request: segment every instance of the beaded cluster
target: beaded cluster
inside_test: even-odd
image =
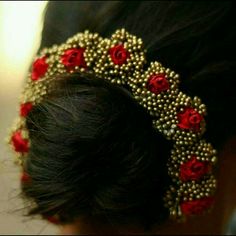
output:
[[[87,31],[75,35],[62,44],[43,49],[36,58],[29,73],[24,90],[20,99],[20,114],[11,130],[8,141],[17,155],[17,161],[22,162],[31,148],[25,121],[27,116],[35,104],[40,103],[52,89],[58,75],[63,74],[70,74],[82,72],[94,74],[116,84],[128,87],[139,104],[143,106],[152,117],[153,121],[153,127],[163,134],[167,139],[173,141],[173,147],[168,162],[168,173],[171,178],[172,182],[164,197],[165,205],[170,211],[170,216],[177,217],[199,214],[210,208],[213,202],[213,196],[216,189],[216,180],[213,174],[213,170],[217,160],[216,152],[211,145],[201,138],[205,130],[205,123],[206,107],[198,97],[191,98],[179,90],[179,75],[170,69],[164,67],[157,61],[147,64],[145,57],[146,51],[140,38],[130,34],[124,29],[119,29],[109,38],[103,38],[96,33],[91,33]]]

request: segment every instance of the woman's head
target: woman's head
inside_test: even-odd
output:
[[[76,74],[69,76],[63,76],[56,78],[58,82],[49,97],[34,107],[27,117],[27,123],[31,144],[29,155],[24,164],[25,171],[30,175],[31,181],[23,184],[23,190],[25,194],[36,202],[36,207],[31,210],[32,214],[40,213],[45,217],[57,215],[61,223],[70,223],[80,217],[94,218],[113,224],[136,224],[147,226],[167,220],[168,212],[163,203],[163,196],[169,185],[169,179],[167,171],[167,160],[170,154],[170,144],[158,132],[153,130],[151,118],[144,109],[135,102],[128,90],[109,83],[92,75]],[[97,2],[75,2],[59,4],[51,2],[46,15],[43,34],[42,47],[62,42],[74,33],[88,29],[98,33],[105,37],[121,27],[142,38],[147,49],[147,61],[157,60],[179,72],[183,78],[181,88],[190,95],[199,95],[207,105],[208,109],[207,136],[214,144],[221,144],[231,133],[220,127],[215,128],[218,122],[226,116],[224,110],[234,105],[233,94],[227,83],[231,83],[235,61],[232,55],[225,52],[231,47],[235,35],[231,34],[230,22],[232,15],[230,1],[224,4],[216,3],[207,3],[161,2]],[[231,128],[234,115],[227,115],[227,126]],[[224,99],[218,97],[219,87],[224,95]],[[219,33],[219,29],[224,29],[226,37]],[[221,84],[223,75],[229,81]],[[223,44],[219,37],[224,38]],[[53,27],[59,30],[54,32]],[[217,41],[213,40],[217,36]]]
[[[235,107],[234,79],[235,61],[235,28],[233,23],[235,20],[235,1],[229,1],[224,2],[214,1],[209,2],[181,1],[97,1],[66,1],[59,4],[55,2],[50,2],[47,8],[44,21],[44,27],[42,33],[42,40],[40,49],[46,47],[50,47],[53,43],[59,44],[78,32],[82,32],[87,29],[93,32],[97,32],[104,37],[108,37],[119,28],[124,28],[129,32],[141,38],[147,50],[147,58],[148,62],[157,60],[169,67],[181,75],[181,89],[191,96],[199,96],[207,106],[208,113],[207,120],[207,129],[206,134],[208,139],[217,147],[221,146],[227,138],[235,132],[234,120],[236,119],[235,112],[230,114],[227,111]],[[220,125],[222,120],[227,120],[224,125]]]
[[[143,108],[137,104],[127,90],[91,76],[77,74],[72,76],[63,76],[57,80],[57,86],[45,101],[34,107],[27,117],[27,126],[31,143],[29,155],[24,165],[25,170],[31,177],[31,182],[23,185],[24,193],[36,201],[37,206],[31,213],[40,213],[46,217],[54,215],[58,215],[62,223],[68,223],[82,216],[87,216],[114,223],[112,224],[135,222],[145,225],[162,221],[168,217],[168,213],[164,206],[162,198],[168,186],[167,168],[166,164],[170,150],[170,144],[159,134],[153,130],[151,118]]]

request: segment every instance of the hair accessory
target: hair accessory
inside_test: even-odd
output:
[[[31,177],[25,172],[24,171],[21,175],[21,182],[25,184],[26,183],[30,183],[31,179]]]
[[[56,82],[57,75],[83,72],[94,74],[116,84],[128,87],[139,104],[146,108],[147,112],[153,117],[153,127],[163,134],[167,139],[173,141],[173,147],[168,162],[168,172],[172,180],[172,183],[164,197],[166,207],[168,207],[171,216],[177,218],[184,216],[202,213],[212,206],[213,202],[213,197],[216,187],[216,180],[213,175],[213,169],[217,159],[216,152],[211,145],[201,138],[205,130],[205,123],[206,107],[198,97],[191,98],[179,90],[179,75],[170,69],[163,66],[158,61],[152,62],[148,65],[145,58],[146,49],[145,51],[142,40],[122,29],[115,32],[110,39],[101,37],[96,33],[91,33],[87,31],[75,35],[59,46],[55,45],[50,48],[46,48],[42,50],[35,60],[30,71],[26,85],[21,98],[19,116],[14,126],[10,136],[9,141],[21,161],[27,158],[27,154],[30,149],[30,142],[25,122],[27,115],[31,110],[35,104],[40,103],[50,92]]]
[[[45,218],[47,221],[55,225],[56,225],[60,224],[60,222],[59,218],[55,215],[54,216],[46,217]]]

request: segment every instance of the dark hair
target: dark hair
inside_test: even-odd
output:
[[[45,217],[55,214],[59,215],[61,222],[67,223],[80,215],[103,219],[113,219],[114,223],[126,223],[131,221],[140,222],[146,224],[166,218],[168,213],[164,206],[162,199],[168,180],[166,162],[170,149],[169,143],[158,133],[152,127],[152,121],[145,109],[138,105],[126,90],[97,78],[91,78],[87,75],[75,75],[58,77],[57,85],[44,102],[34,107],[27,119],[27,127],[30,133],[31,147],[25,166],[26,171],[31,177],[31,183],[24,185],[24,193],[33,198],[38,205],[31,213],[42,213]]]
[[[61,76],[58,80],[58,85],[46,100],[33,108],[27,119],[27,125],[30,133],[31,149],[24,166],[32,179],[31,183],[23,185],[24,193],[35,201],[37,206],[31,210],[31,214],[39,213],[45,216],[58,214],[62,223],[70,222],[78,216],[88,216],[111,220],[114,224],[136,222],[146,226],[162,222],[168,218],[168,211],[164,208],[162,199],[169,182],[166,165],[170,149],[169,143],[160,134],[153,130],[150,116],[133,99],[128,90],[106,82],[93,76],[79,74],[71,76]],[[147,55],[148,61],[158,60],[165,66],[170,67],[181,75],[181,89],[191,96],[198,95],[208,107],[206,138],[219,148],[231,134],[235,134],[235,95],[233,86],[235,62],[235,3],[231,2],[184,2],[178,1],[112,2],[68,1],[59,3],[51,1],[48,5],[45,17],[41,48],[61,43],[77,32],[88,29],[108,38],[116,29],[124,27],[131,33],[141,37],[148,50]]]

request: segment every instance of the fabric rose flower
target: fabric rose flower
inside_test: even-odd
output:
[[[211,170],[210,165],[210,163],[206,161],[204,162],[202,162],[197,160],[196,156],[193,156],[192,159],[184,163],[180,166],[180,177],[181,181],[198,180],[201,178]]]
[[[21,131],[16,131],[13,135],[11,139],[13,145],[16,152],[21,152],[23,153],[28,152],[29,148],[29,142],[28,140],[23,138],[22,135]]]
[[[28,176],[30,175],[25,172],[23,172],[21,176],[21,181],[22,183],[26,183],[30,182],[31,178],[32,177]]]
[[[24,117],[26,117],[31,110],[33,106],[31,102],[29,102],[21,104],[20,109],[20,115]]]
[[[36,59],[33,64],[32,69],[31,79],[35,81],[36,80],[37,80],[42,77],[46,74],[48,68],[48,64],[46,62],[46,57],[43,57]]]
[[[186,107],[183,112],[178,113],[177,116],[179,123],[177,125],[179,128],[184,129],[190,129],[194,131],[198,131],[200,128],[200,124],[203,119],[203,117],[194,109],[190,107]]]
[[[165,74],[161,73],[163,74],[157,74],[151,75],[148,81],[147,85],[147,89],[153,93],[158,94],[169,89],[169,83],[167,79],[166,78]]]
[[[86,68],[86,64],[84,56],[85,48],[73,48],[65,51],[63,55],[61,57],[62,64],[69,70],[70,70],[76,67],[77,66],[84,68]]]
[[[130,56],[128,51],[126,50],[122,44],[118,44],[120,45],[117,45],[109,49],[109,53],[114,64],[117,65],[121,65],[125,63],[129,57]]]
[[[59,219],[55,216],[49,216],[51,217],[47,217],[46,220],[53,224],[58,225],[56,224],[60,224],[60,223]]]
[[[181,203],[181,209],[183,214],[188,215],[198,215],[203,213],[204,211],[212,206],[214,202],[214,198],[212,197],[205,197],[203,198],[194,200]]]

